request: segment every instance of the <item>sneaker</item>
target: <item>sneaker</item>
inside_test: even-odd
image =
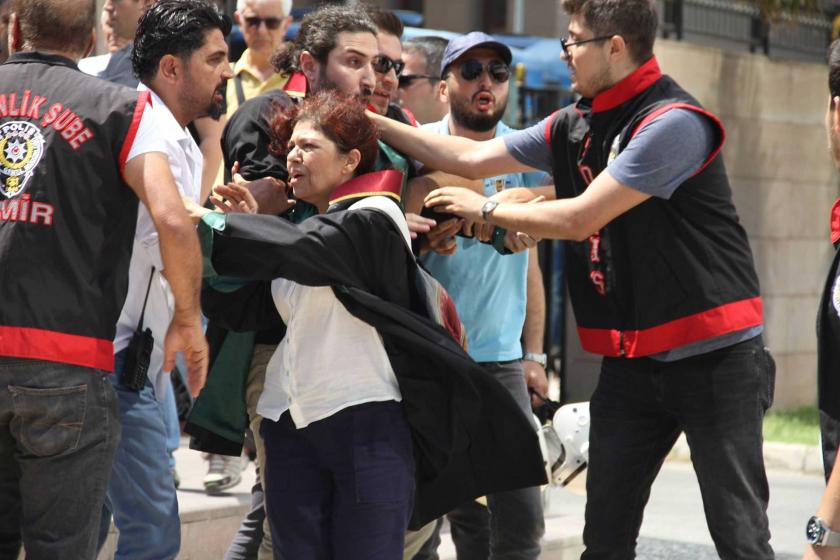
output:
[[[242,477],[241,475],[244,465],[243,457],[239,456],[234,457],[225,455],[209,454],[209,465],[208,472],[203,481],[206,493],[209,494],[217,494],[235,486],[240,483]]]

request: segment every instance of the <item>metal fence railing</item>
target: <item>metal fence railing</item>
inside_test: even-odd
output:
[[[765,54],[775,58],[793,58],[817,61],[823,61],[831,36],[831,22],[821,14],[789,16],[773,22],[766,22],[754,6],[742,2],[727,0],[658,0],[662,33],[664,37],[719,46],[729,49]]]

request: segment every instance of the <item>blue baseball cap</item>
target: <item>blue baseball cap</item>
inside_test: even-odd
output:
[[[454,62],[469,50],[479,47],[491,48],[497,51],[505,63],[509,65],[512,60],[512,54],[509,48],[489,35],[480,31],[476,31],[455,38],[450,41],[443,55],[441,63],[441,77],[445,74],[447,68]]]

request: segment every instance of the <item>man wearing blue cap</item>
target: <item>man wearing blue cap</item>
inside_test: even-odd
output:
[[[464,224],[463,220],[452,218],[436,227],[427,237],[433,250],[422,256],[423,265],[446,287],[467,330],[469,355],[509,390],[525,414],[531,415],[528,387],[543,395],[547,389],[545,370],[546,356],[542,352],[544,321],[543,285],[535,246],[528,251],[502,255],[493,246],[472,238],[454,235]],[[448,101],[449,114],[438,122],[425,125],[425,129],[442,134],[486,141],[513,131],[501,121],[507,105],[512,54],[508,47],[484,33],[474,32],[451,40],[443,55],[440,70],[442,95]],[[539,488],[534,487],[487,496],[487,508],[472,500],[448,514],[459,559],[533,559],[539,556],[544,524]],[[512,173],[484,179],[481,192],[490,197],[503,189],[538,185],[545,174]],[[524,325],[525,357],[520,340]],[[440,540],[434,539],[427,548],[433,548]]]

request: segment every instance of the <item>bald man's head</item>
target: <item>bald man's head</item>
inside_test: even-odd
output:
[[[96,9],[95,0],[11,0],[11,13],[15,15],[19,26],[21,43],[20,50],[41,50],[65,52],[83,55],[90,44],[92,30],[96,22]]]

